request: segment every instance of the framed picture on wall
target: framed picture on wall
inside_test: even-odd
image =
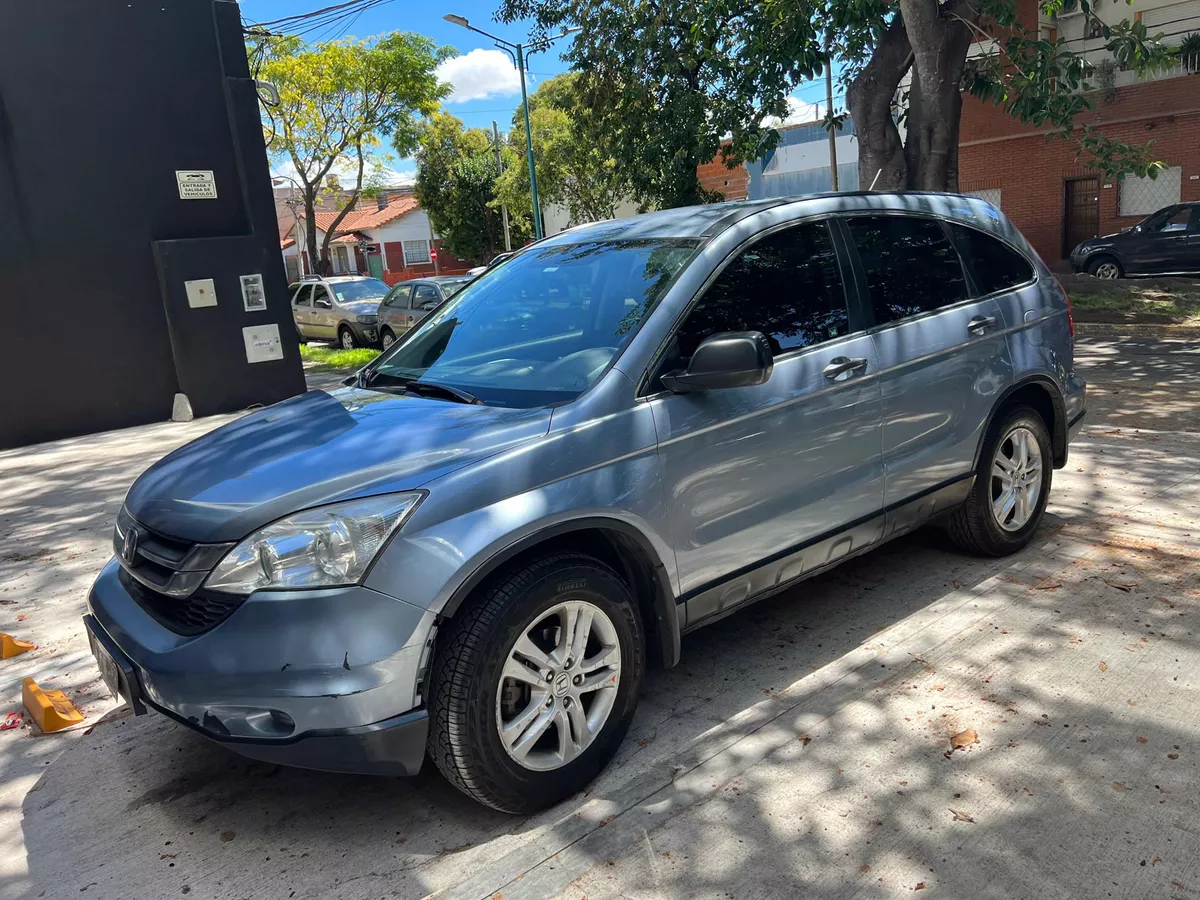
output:
[[[263,311],[267,308],[261,273],[240,276],[241,289],[245,312]]]

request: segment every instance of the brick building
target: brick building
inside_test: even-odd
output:
[[[1129,176],[1114,182],[1079,163],[1073,143],[1046,140],[1044,130],[1022,124],[999,108],[964,94],[959,151],[960,189],[996,202],[1049,263],[1063,259],[1079,241],[1135,224],[1146,215],[1172,203],[1200,198],[1200,60],[1185,59],[1145,78],[1107,64],[1108,90],[1093,95],[1095,110],[1080,117],[1079,124],[1094,125],[1110,137],[1137,144],[1154,141],[1153,154],[1169,167],[1156,181]],[[1162,33],[1165,44],[1177,46],[1186,34],[1200,32],[1200,0],[1167,3],[1162,0],[1134,0],[1133,4],[1098,5],[1100,16],[1111,24],[1130,15],[1145,23],[1151,35]],[[1044,36],[1061,35],[1071,48],[1099,66],[1109,56],[1094,28],[1069,0],[1063,13],[1051,20],[1043,16],[1038,25]],[[1038,15],[1036,0],[1018,0],[1024,22]]]

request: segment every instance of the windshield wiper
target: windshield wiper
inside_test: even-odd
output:
[[[481,402],[478,397],[467,391],[439,383],[412,380],[403,385],[406,392],[421,395],[435,395],[458,402],[469,404],[477,404]]]

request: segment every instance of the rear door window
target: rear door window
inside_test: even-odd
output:
[[[855,216],[845,219],[865,272],[876,324],[884,324],[933,311],[966,299],[969,293],[960,259],[938,220],[906,216]]]
[[[413,298],[413,308],[420,310],[428,310],[439,304],[442,299],[436,288],[431,285],[422,284],[416,286]]]
[[[1030,262],[1018,252],[1001,241],[973,228],[951,224],[960,248],[970,260],[978,292],[982,295],[1008,290],[1030,282],[1034,277],[1034,271]]]
[[[677,333],[679,357],[686,361],[705,338],[720,332],[757,331],[764,333],[775,355],[807,347],[844,335],[849,331],[847,305],[835,249],[826,223],[805,223],[771,234],[747,248],[719,274]]]

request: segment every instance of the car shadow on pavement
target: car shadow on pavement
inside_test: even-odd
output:
[[[1167,859],[1182,874],[1179,850],[1196,851],[1195,833],[1172,849],[1140,846],[1128,831],[1169,801],[1176,816],[1197,776],[1195,759],[1170,769],[1169,747],[1195,741],[1196,711],[1174,729],[1156,723],[1143,745],[1133,684],[1120,696],[1087,687],[1097,661],[1081,661],[1078,684],[1044,682],[1044,666],[1105,631],[1141,632],[1153,616],[1155,641],[1178,642],[1176,657],[1195,662],[1195,638],[1176,630],[1196,627],[1196,599],[1169,609],[1156,598],[1180,594],[1179,577],[1195,588],[1196,563],[1187,552],[1104,535],[1096,513],[1116,501],[1097,488],[1064,494],[1028,552],[1006,560],[977,559],[953,552],[936,528],[911,535],[685,638],[681,666],[648,673],[634,725],[613,763],[585,793],[534,817],[511,817],[487,810],[457,792],[428,764],[416,779],[392,779],[324,774],[247,761],[159,715],[102,722],[47,768],[22,804],[28,882],[6,886],[35,896],[168,897],[418,897],[497,872],[530,870],[524,896],[550,896],[540,885],[580,877],[590,896],[604,896],[604,872],[625,873],[621,884],[656,884],[654,896],[783,895],[787,883],[804,897],[882,896],[866,873],[903,871],[910,884],[949,880],[945,863],[976,868],[983,897],[989,884],[1005,886],[993,896],[1094,897],[1071,890],[1084,871],[1049,870],[1063,831],[1094,841],[1099,854]],[[921,615],[935,628],[942,610],[1007,596],[1014,621],[974,621],[956,656],[936,642],[928,652],[891,657],[872,640]],[[1069,539],[1072,528],[1095,532],[1118,584],[1138,579],[1138,589],[1109,588],[1096,573],[1066,564],[1052,590],[1019,567]],[[761,764],[736,736],[705,757],[705,740],[744,727],[742,738],[775,734],[782,741]],[[838,668],[854,653],[872,661],[850,667],[797,707],[788,692]],[[1102,464],[1119,467],[1155,446],[1111,438]],[[985,732],[985,745],[946,757],[949,734],[971,724]],[[1196,464],[1162,452],[1157,477],[1185,479]],[[628,842],[650,842],[654,852],[622,858]],[[661,821],[652,800],[673,802],[677,818]],[[919,716],[909,707],[918,694],[923,704],[951,710]],[[706,769],[742,752],[747,758],[709,776]],[[947,809],[960,809],[971,820],[947,827]],[[543,857],[562,856],[562,872],[547,874]],[[1000,812],[992,822],[977,812],[986,805]],[[982,585],[994,585],[974,599],[961,597]]]

